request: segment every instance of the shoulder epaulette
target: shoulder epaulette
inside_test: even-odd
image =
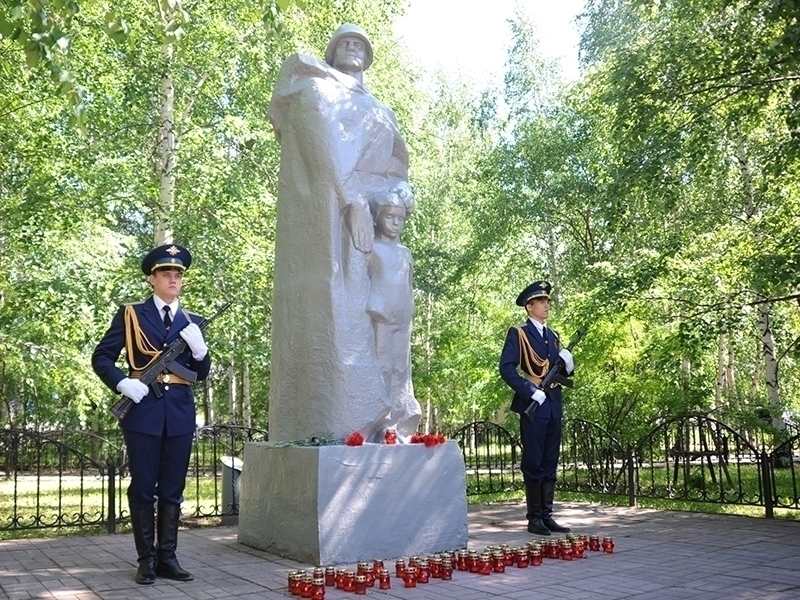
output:
[[[122,304],[125,306],[131,306],[143,304],[146,301],[144,300],[139,300],[141,301],[129,302]]]

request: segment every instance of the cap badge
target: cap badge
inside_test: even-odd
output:
[[[180,253],[180,249],[179,249],[174,245],[170,247],[165,251],[174,257],[176,255]]]

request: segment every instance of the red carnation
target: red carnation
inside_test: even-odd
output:
[[[345,444],[349,446],[359,446],[363,445],[364,441],[364,437],[360,432],[356,431],[351,434],[345,438]]]
[[[427,434],[423,436],[424,440],[424,443],[426,447],[431,447],[435,445],[436,445],[437,441],[436,440],[436,436],[433,434]]]
[[[446,441],[446,439],[444,435],[442,434],[437,434],[437,443],[440,444],[444,444]]]
[[[424,436],[418,433],[414,433],[411,437],[410,443],[424,443]]]

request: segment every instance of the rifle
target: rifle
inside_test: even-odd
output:
[[[573,387],[573,381],[562,374],[565,364],[563,360],[559,358],[554,366],[548,372],[542,380],[540,387],[543,391],[549,390],[551,383],[556,382],[567,387]],[[574,335],[570,341],[566,349],[571,352],[576,345],[580,342],[587,332],[587,327],[581,327]],[[523,413],[532,421],[536,412],[540,405],[536,400],[532,400]]]
[[[144,384],[149,385],[157,398],[161,398],[163,393],[156,380],[159,374],[167,374],[172,373],[192,383],[196,382],[197,374],[184,366],[174,362],[187,348],[186,342],[180,335],[162,351],[158,359],[152,362],[142,373],[140,379]],[[123,420],[135,403],[129,397],[123,396],[108,409],[119,421]],[[232,301],[229,300],[219,308],[213,316],[204,319],[199,325],[201,332],[232,305]]]

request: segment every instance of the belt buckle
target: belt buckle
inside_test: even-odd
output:
[[[166,384],[170,383],[171,379],[170,374],[164,374],[162,378],[162,382]]]

